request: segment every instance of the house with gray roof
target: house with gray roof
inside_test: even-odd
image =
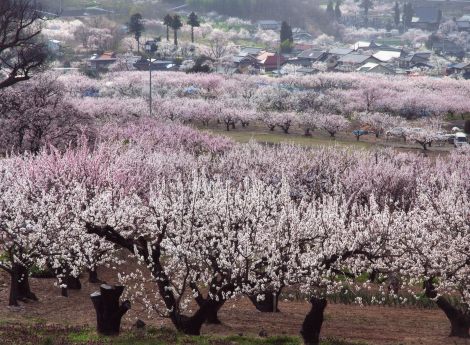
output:
[[[258,28],[262,30],[269,30],[280,31],[281,27],[281,22],[273,20],[259,20],[257,23]]]
[[[371,55],[357,54],[350,53],[341,57],[340,57],[338,61],[339,65],[346,65],[353,66],[357,67],[364,64],[368,62],[380,63],[381,61]]]
[[[425,7],[418,7],[414,8],[414,15],[411,23],[411,27],[430,31],[434,31],[438,29],[442,18],[442,11],[435,6],[431,7],[430,5]]]
[[[457,26],[459,31],[465,31],[470,32],[470,15],[463,15],[463,16],[457,19],[456,22]]]
[[[319,50],[315,49],[309,49],[300,53],[297,57],[298,60],[303,62],[301,63],[305,65],[305,66],[312,63],[319,61],[323,61],[327,58],[327,54],[326,51]]]

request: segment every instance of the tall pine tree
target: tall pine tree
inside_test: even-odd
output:
[[[369,21],[369,10],[373,8],[374,6],[373,0],[362,0],[359,6],[364,10],[365,25],[367,26]]]
[[[330,0],[327,6],[326,11],[327,16],[329,20],[333,20],[335,17],[334,5],[332,0]]]
[[[289,53],[292,51],[293,45],[293,35],[291,27],[287,22],[283,21],[281,27],[280,37],[281,45],[281,52],[284,53]]]
[[[178,46],[178,31],[183,25],[181,18],[178,14],[176,14],[172,17],[171,28],[173,29],[174,33],[174,45],[177,46]]]
[[[188,19],[187,24],[191,26],[191,40],[193,44],[194,42],[194,27],[198,27],[200,26],[200,22],[198,17],[196,13],[195,12],[191,12],[191,13],[188,17]]]
[[[130,17],[130,20],[128,25],[129,29],[129,33],[134,34],[134,38],[136,39],[138,47],[138,52],[140,52],[140,38],[142,34],[145,30],[145,28],[142,22],[142,16],[140,13],[136,13]]]
[[[400,23],[400,8],[398,2],[395,2],[394,13],[394,22],[396,27],[398,27]]]
[[[340,7],[342,3],[341,0],[337,0],[335,6],[335,17],[337,21],[341,21],[340,20],[342,16],[342,13]]]
[[[169,32],[171,25],[172,27],[172,23],[173,17],[169,14],[167,14],[164,18],[163,22],[166,27],[166,38],[168,42],[169,40]]]

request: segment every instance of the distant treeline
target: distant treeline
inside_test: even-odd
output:
[[[307,16],[314,17],[316,12],[318,12],[318,7],[310,1],[298,0],[187,0],[187,3],[198,10],[206,12],[215,11],[220,14],[249,19],[253,20],[262,19],[270,19],[289,20],[296,21],[300,19],[303,22]]]

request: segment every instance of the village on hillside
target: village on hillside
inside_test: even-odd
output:
[[[386,2],[367,5],[348,0],[327,3],[324,14],[332,22],[333,34],[329,35],[290,23],[286,17],[284,21],[266,19],[252,21],[220,15],[214,12],[198,14],[188,5],[180,6],[157,17],[142,16],[142,27],[138,33],[139,44],[131,39],[137,34],[129,24],[129,18],[123,18],[112,11],[97,7],[78,9],[65,9],[55,17],[51,15],[43,33],[49,40],[50,47],[57,57],[56,68],[79,68],[102,72],[110,69],[187,71],[204,64],[210,71],[229,74],[307,75],[327,71],[373,73],[392,75],[411,75],[450,76],[456,78],[470,78],[469,44],[470,40],[470,5],[465,1],[438,2],[434,1],[421,1],[402,5]],[[168,13],[178,16],[179,25],[172,27]],[[145,48],[153,44],[156,49],[149,58]],[[191,14],[195,16],[192,23],[188,18]]]

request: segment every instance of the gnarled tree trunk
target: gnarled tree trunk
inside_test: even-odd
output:
[[[103,284],[106,283],[98,278],[98,273],[96,269],[92,269],[88,270],[88,282],[94,284]]]
[[[320,334],[322,326],[324,319],[324,311],[327,305],[327,300],[323,298],[312,297],[310,300],[312,307],[310,311],[305,318],[300,332],[304,341],[304,345],[318,345],[320,342]]]
[[[59,276],[59,281],[60,285],[66,285],[63,287],[61,287],[61,295],[64,297],[68,297],[68,291],[69,289],[74,290],[81,290],[81,283],[79,277],[75,277],[71,275],[67,272],[64,276]]]
[[[264,293],[254,294],[248,296],[250,300],[258,311],[263,312],[279,312],[278,305],[279,296],[282,290],[274,292],[270,291]],[[261,300],[257,297],[262,297]]]
[[[9,271],[11,279],[10,291],[9,300],[9,306],[19,306],[18,301],[23,301],[32,300],[36,301],[38,300],[35,294],[31,290],[29,283],[29,279],[28,272],[27,268],[20,264],[14,263]]]
[[[90,295],[92,301],[97,315],[97,329],[98,333],[109,336],[118,335],[120,331],[121,320],[124,315],[131,307],[130,302],[127,300],[120,304],[120,297],[124,290],[124,286],[112,286],[104,284],[100,286],[100,290]]]
[[[183,315],[179,309],[179,304],[176,297],[172,292],[170,278],[165,271],[161,261],[161,250],[159,243],[164,239],[164,232],[160,235],[158,240],[150,251],[146,240],[144,238],[132,239],[127,239],[123,237],[110,226],[100,227],[87,224],[87,229],[89,233],[95,234],[109,241],[124,248],[134,254],[137,247],[138,252],[147,264],[152,266],[150,271],[156,282],[159,293],[163,300],[167,309],[170,310],[169,316],[173,324],[177,330],[187,335],[199,335],[203,324],[208,319],[209,315],[214,315],[220,307],[220,303],[212,299],[204,299],[200,305],[198,310],[191,316]]]
[[[215,301],[213,302],[217,302],[211,306],[207,308],[206,317],[206,321],[204,321],[208,324],[221,324],[221,322],[219,318],[218,317],[218,313],[220,309],[221,309],[225,302],[225,300],[223,299],[219,299],[219,301]],[[197,303],[200,308],[204,307],[205,304],[208,303],[209,298],[203,298],[200,294],[195,299]]]
[[[439,296],[436,301],[437,306],[443,311],[450,322],[451,326],[450,337],[470,338],[469,329],[470,331],[470,314],[467,309],[464,311],[458,308],[453,305],[443,296]],[[429,280],[424,283],[425,293],[428,298],[434,299],[438,296],[433,285],[432,280]]]

